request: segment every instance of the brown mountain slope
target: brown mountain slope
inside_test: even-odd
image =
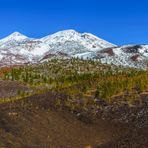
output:
[[[42,98],[38,97],[39,100],[34,102],[33,99],[28,98],[26,101],[18,101],[14,103],[2,104],[0,106],[0,147],[9,148],[32,148],[36,147],[43,148],[82,148],[88,145],[98,145],[103,144],[116,139],[128,131],[128,128],[120,124],[110,123],[106,121],[102,121],[101,119],[97,119],[89,120],[92,122],[85,122],[90,119],[82,120],[78,119],[75,115],[66,111],[58,111],[50,107],[48,109],[44,107],[45,103],[41,102]]]

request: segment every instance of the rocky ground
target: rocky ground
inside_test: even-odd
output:
[[[13,97],[19,95],[19,92],[30,92],[31,90],[30,88],[26,86],[19,82],[15,81],[6,81],[0,80],[0,98],[8,98]]]

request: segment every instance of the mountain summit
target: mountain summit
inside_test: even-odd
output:
[[[109,47],[113,47],[117,45],[115,45],[110,43],[93,35],[89,33],[82,33],[82,34],[74,30],[64,30],[66,31],[61,31],[56,33],[52,35],[47,36],[41,39],[41,41],[42,41],[50,45],[56,44],[55,45],[60,43],[62,45],[61,48],[62,49],[64,48],[62,44],[69,44],[67,45],[69,49],[72,48],[68,46],[71,46],[75,48],[74,46],[83,46],[83,47],[88,49],[88,51],[94,51]]]
[[[18,32],[15,32],[11,34],[3,39],[0,40],[0,43],[4,43],[10,41],[20,41],[25,39],[28,38],[28,37]]]

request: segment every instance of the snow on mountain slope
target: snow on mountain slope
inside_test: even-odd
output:
[[[52,51],[60,51],[74,55],[79,53],[81,54],[85,52],[94,52],[102,49],[104,48],[117,46],[115,45],[110,43],[97,37],[93,35],[88,33],[84,33],[82,34],[77,32],[73,30],[64,30],[66,31],[61,31],[43,38],[40,40],[50,45]]]
[[[1,40],[0,41],[1,42],[6,42],[12,40],[10,41],[14,40],[18,41],[23,40],[27,38],[28,38],[28,37],[18,32],[15,32],[11,34],[7,37]]]
[[[49,45],[48,45],[44,43],[39,40],[33,39],[23,35],[17,32],[16,32],[1,40],[0,41],[0,65],[8,65],[30,63],[37,62],[39,58],[44,55],[48,50],[49,52]]]
[[[140,68],[145,69],[147,68],[148,60],[148,46],[146,45],[128,45],[124,46],[111,48],[108,48],[111,50],[107,50],[110,52],[97,52],[97,56],[101,55],[101,57],[100,59],[102,63],[106,63],[111,64],[120,65],[128,67]],[[97,58],[96,56],[93,58]],[[114,54],[109,54],[112,53]]]
[[[125,66],[139,68],[147,68],[148,62],[148,45],[130,45],[120,46],[120,47],[108,42],[89,33],[79,33],[73,30],[64,30],[66,31],[61,31],[51,35],[45,37],[40,39],[36,39],[30,38],[18,32],[16,32],[3,39],[0,40],[0,66],[12,65],[16,65],[20,64],[29,63],[43,62],[55,58],[68,58],[75,57],[87,59],[86,58],[99,60],[103,63],[105,63]]]
[[[24,40],[28,38],[26,36],[19,33],[19,32],[15,32],[13,33],[7,37],[5,37],[5,38],[0,40],[0,45],[3,47],[7,45],[8,46],[9,45],[13,45],[11,44],[16,43]]]

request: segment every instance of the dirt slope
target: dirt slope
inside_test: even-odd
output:
[[[89,144],[92,145],[98,145],[103,144],[116,139],[120,137],[124,133],[129,129],[121,124],[110,123],[106,121],[102,121],[101,119],[95,119],[90,122],[85,122],[90,119],[81,120],[71,113],[67,111],[58,111],[52,108],[46,109],[42,107],[37,105],[37,103],[30,102],[24,101],[17,101],[19,102],[4,104],[0,105],[0,147],[9,148],[35,148],[33,147],[42,148],[82,148]]]

